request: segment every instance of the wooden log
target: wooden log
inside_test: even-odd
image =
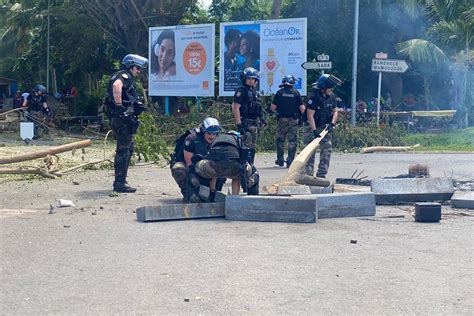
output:
[[[25,169],[23,168],[20,168],[16,169],[0,169],[0,174],[31,174],[40,175],[48,178],[55,179],[58,177],[55,175],[47,172],[38,168],[29,168]]]
[[[21,111],[19,110],[23,110],[23,108],[17,108],[15,109],[9,110],[5,112],[0,113],[0,116],[6,115],[5,116],[11,113]]]
[[[31,160],[45,157],[48,155],[53,155],[64,152],[85,147],[90,146],[92,143],[90,139],[81,141],[67,144],[55,147],[48,149],[26,154],[10,157],[0,157],[0,164],[6,164]]]
[[[384,152],[396,152],[413,150],[415,148],[420,146],[420,144],[415,144],[417,145],[409,146],[382,146],[366,147],[362,148],[361,153],[365,153]]]

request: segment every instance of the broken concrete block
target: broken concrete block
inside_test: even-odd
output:
[[[316,221],[316,217],[315,213],[316,207],[316,203],[315,199],[300,198],[299,195],[290,197],[286,196],[245,196],[229,195],[226,197],[225,210],[226,219],[232,220],[236,220],[280,222],[300,222],[311,223]]]
[[[240,211],[232,210],[226,211],[226,220],[247,221],[277,222],[302,223],[316,223],[316,216],[315,212],[289,211],[256,210],[243,210],[238,210]]]
[[[328,194],[332,193],[332,188],[331,186],[327,187],[300,185],[296,184],[297,185],[287,185],[281,184],[277,187],[276,188],[276,192],[275,190],[271,192],[271,195],[298,195],[321,194]]]
[[[209,218],[224,217],[225,215],[224,211],[225,203],[219,202],[212,203],[193,203],[171,204],[166,204],[166,203],[156,206],[147,206],[141,207],[136,209],[137,221],[142,222],[156,221],[175,220],[188,219]]]
[[[474,191],[456,191],[452,197],[451,200],[451,205],[453,208],[457,208],[474,209]]]
[[[310,190],[309,186],[303,185],[282,185],[278,186],[277,191],[277,192],[273,194],[277,195],[304,195],[311,194],[311,190]]]
[[[394,204],[412,202],[446,201],[450,199],[454,192],[454,189],[452,179],[448,178],[395,178],[391,179],[381,178],[372,180],[371,189],[375,194],[376,202],[378,204]]]
[[[357,193],[343,193],[325,194],[305,196],[300,198],[315,199],[316,201],[316,213],[318,219],[323,219],[345,217],[350,217],[373,216],[376,214],[375,196],[373,193]]]
[[[210,188],[206,186],[201,185],[199,189],[199,197],[204,201],[209,202],[209,200]],[[215,200],[215,202],[225,202],[225,198],[227,196],[223,193],[219,191],[216,191]]]
[[[343,184],[337,184],[337,182],[334,186],[334,191],[335,193],[352,192],[371,192],[371,190],[370,186],[353,185]]]
[[[308,186],[310,190],[311,194],[329,194],[333,193],[333,187],[330,186],[326,187],[312,186]]]

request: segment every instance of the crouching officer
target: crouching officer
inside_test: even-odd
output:
[[[196,128],[186,131],[181,137],[177,139],[174,153],[173,153],[170,165],[172,176],[180,188],[182,194],[185,201],[187,201],[191,198],[187,194],[187,186],[188,170],[192,165],[194,160],[201,159],[207,155],[209,150],[210,146],[222,128],[216,118],[208,117]]]
[[[288,154],[286,162],[288,169],[295,157],[297,149],[297,134],[300,120],[302,114],[305,110],[300,94],[297,89],[294,88],[295,78],[291,75],[287,75],[283,77],[280,87],[273,99],[271,106],[271,110],[277,112],[277,118],[278,122],[276,136],[276,141],[277,159],[274,164],[281,166],[284,166],[284,147],[286,138],[288,137]]]
[[[259,182],[259,177],[258,172],[255,167],[248,162],[250,152],[249,149],[243,146],[240,134],[234,132],[220,133],[211,145],[209,152],[206,158],[197,162],[195,168],[196,175],[209,180],[210,193],[209,200],[213,201],[215,196],[216,188],[216,183],[218,178],[230,178],[232,181],[232,195],[239,195],[241,185],[245,193],[254,195],[258,194]]]
[[[122,59],[122,65],[120,70],[112,74],[108,85],[106,98],[107,112],[111,122],[111,126],[117,140],[115,160],[114,159],[115,179],[113,186],[114,192],[135,193],[136,189],[128,185],[126,180],[130,162],[134,149],[133,134],[136,133],[139,125],[138,116],[144,109],[142,104],[138,100],[133,78],[140,74],[141,69],[146,68],[148,64],[148,60],[138,55],[128,54]]]
[[[305,145],[309,144],[314,138],[320,137],[320,134],[326,127],[329,131],[320,143],[320,160],[316,174],[316,177],[325,178],[328,171],[332,149],[332,131],[336,124],[338,117],[338,113],[336,105],[336,99],[332,89],[341,84],[341,80],[334,76],[327,74],[323,74],[313,86],[312,91],[307,102],[307,117],[309,126],[305,129]],[[307,174],[313,176],[314,173],[315,153],[310,158],[305,169]]]
[[[25,112],[25,116],[27,120],[35,122],[37,121],[42,122],[43,118],[46,117],[46,124],[51,127],[54,127],[53,120],[53,114],[51,110],[46,101],[47,97],[47,91],[46,87],[40,84],[37,84],[30,93],[25,93],[22,104],[22,108]]]
[[[242,85],[236,89],[232,106],[232,111],[238,132],[242,135],[244,145],[250,149],[249,162],[253,165],[256,151],[256,144],[259,134],[259,130],[260,126],[266,126],[266,121],[263,116],[263,111],[259,96],[256,90],[257,84],[260,76],[259,71],[251,67],[248,67],[243,70],[240,77]]]

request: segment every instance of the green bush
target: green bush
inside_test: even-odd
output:
[[[362,147],[381,146],[400,146],[404,145],[404,137],[406,134],[406,130],[402,127],[396,124],[391,125],[382,125],[378,128],[375,124],[371,124],[364,126],[351,126],[347,121],[343,120],[334,131],[333,140],[333,145],[336,151],[359,151]]]

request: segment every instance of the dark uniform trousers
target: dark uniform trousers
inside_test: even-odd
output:
[[[129,124],[126,120],[117,117],[113,117],[111,121],[111,126],[114,133],[117,141],[116,148],[116,153],[114,161],[115,175],[115,183],[125,183],[126,181],[128,169],[130,162],[134,149],[133,135],[131,128]]]
[[[284,147],[286,138],[288,137],[288,153],[287,164],[290,165],[294,159],[297,149],[297,136],[299,124],[298,123],[298,119],[292,118],[280,117],[278,121],[276,136],[276,140],[277,158],[278,161],[284,161]]]
[[[184,192],[186,188],[187,170],[185,162],[183,162],[177,161],[179,162],[175,162],[171,168],[171,172],[172,176],[178,185],[181,190],[181,192]]]
[[[328,172],[332,150],[332,137],[329,132],[321,141],[319,146],[320,150],[320,156],[318,168],[316,174],[317,177],[325,177]],[[306,174],[312,176],[314,175],[315,155],[314,153],[310,158],[306,166]],[[304,132],[304,141],[305,145],[309,144],[314,138],[311,128],[307,126]],[[317,128],[317,131],[320,132],[324,129],[321,128]]]
[[[259,131],[259,119],[242,118],[242,124],[245,130],[245,135],[242,135],[243,139],[243,144],[247,147],[255,150],[257,139],[258,141]]]

